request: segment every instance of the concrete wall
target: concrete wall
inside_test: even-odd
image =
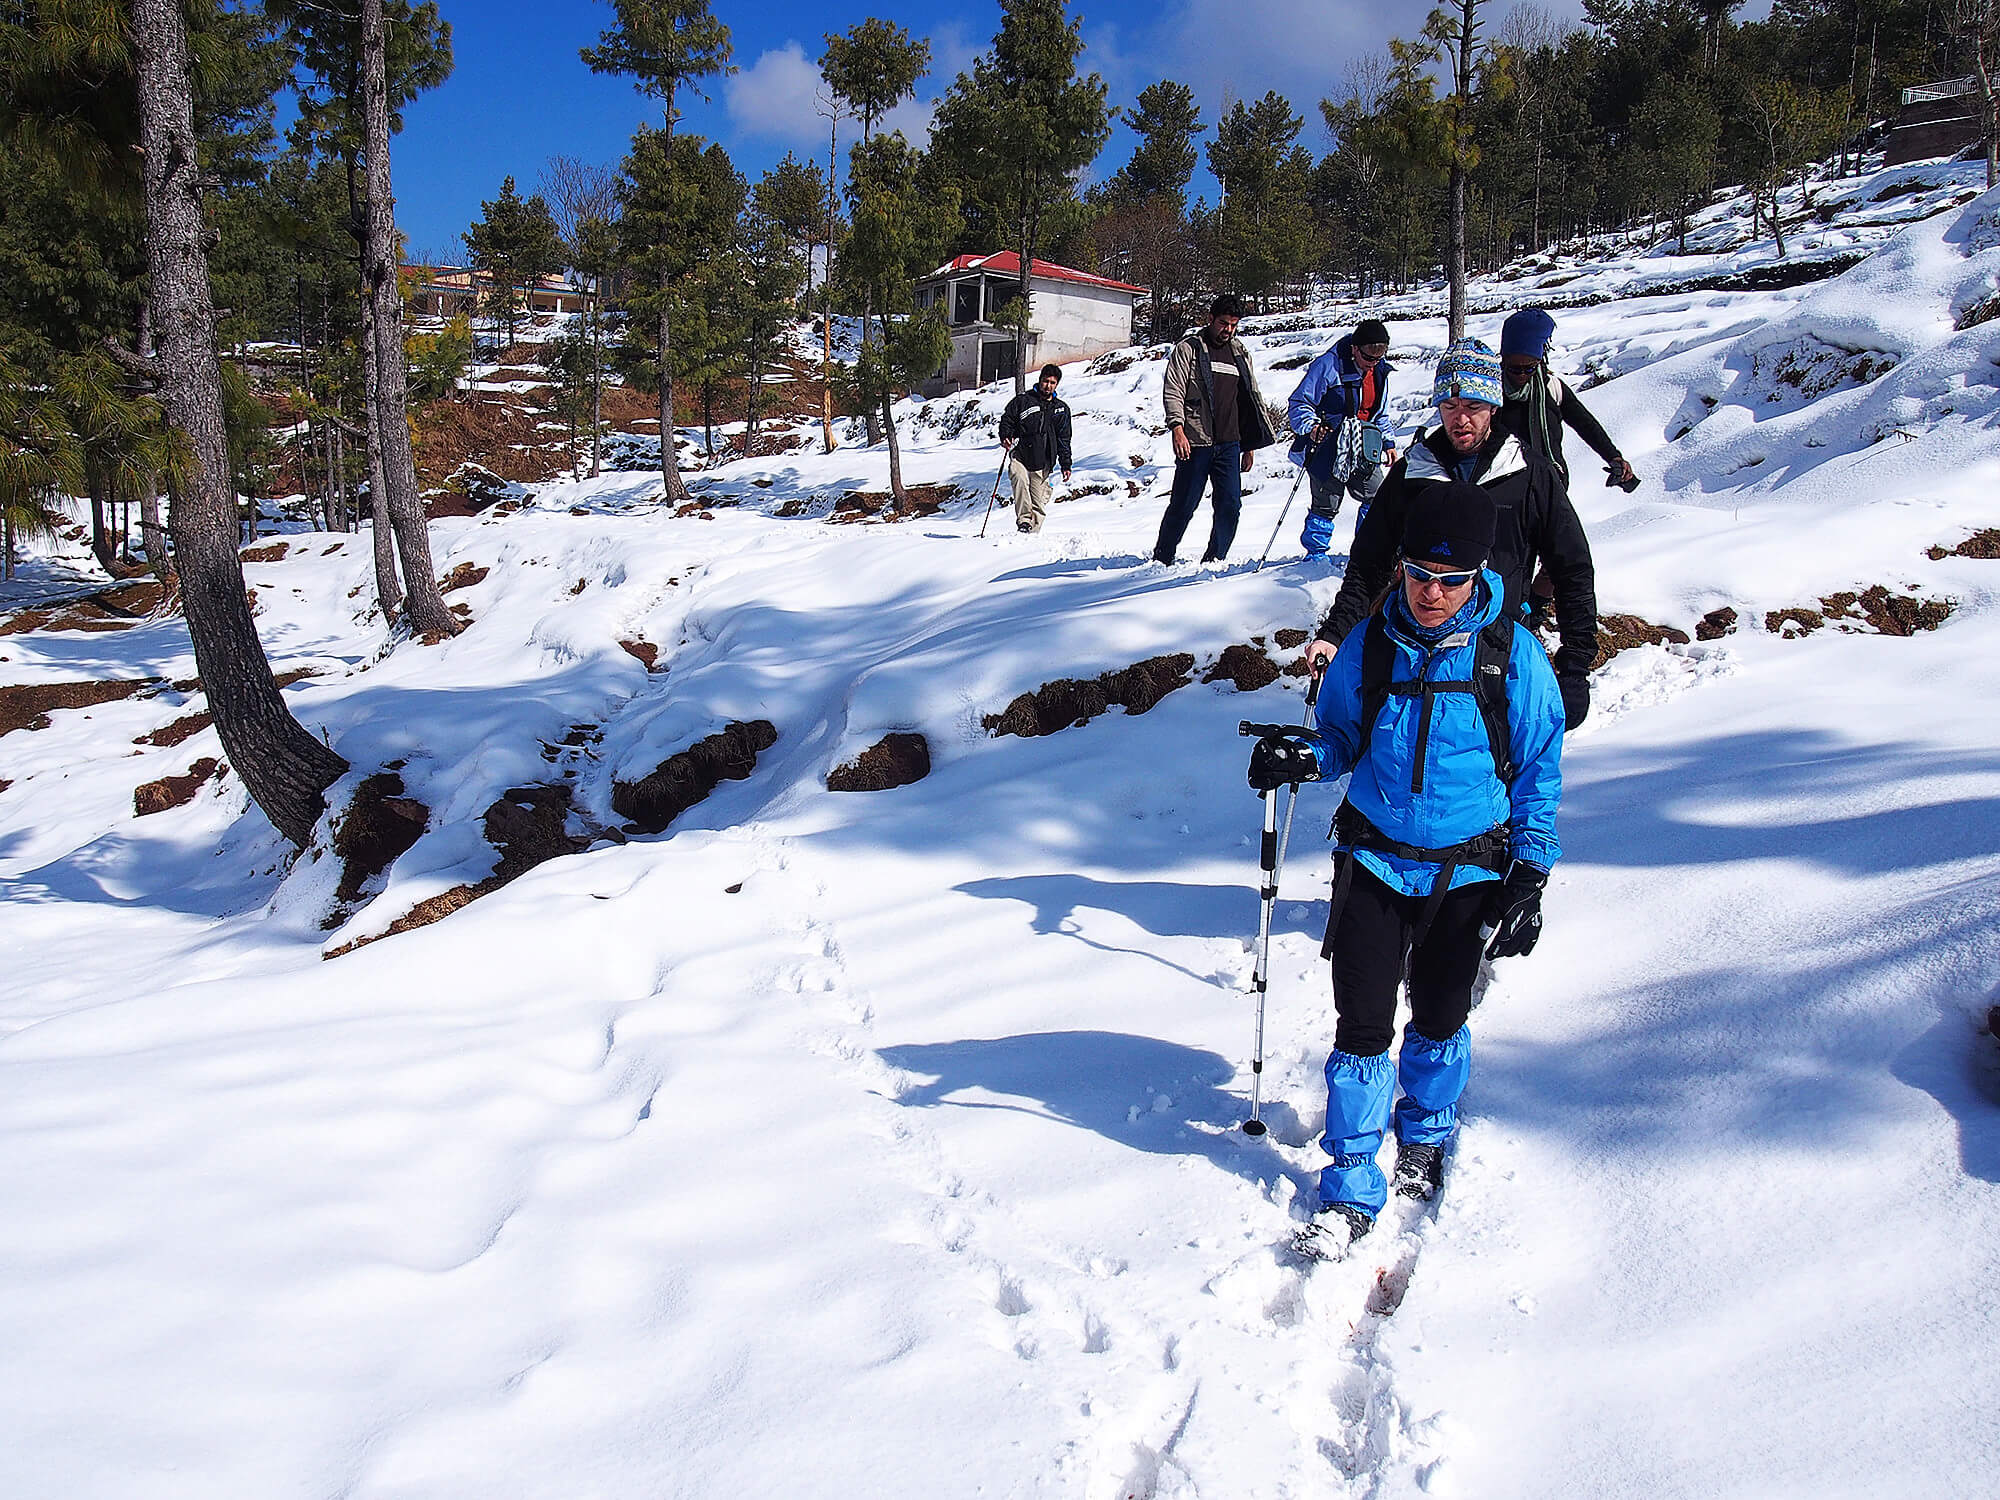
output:
[[[1042,364],[1085,358],[1131,343],[1134,293],[1037,277],[1033,284],[1027,359],[1030,372]],[[980,367],[983,346],[1010,337],[986,322],[953,327],[953,350],[941,376],[923,384],[923,393],[933,396],[970,388],[997,377]],[[951,306],[950,281],[930,285],[944,287],[947,313]],[[980,272],[961,274],[959,281],[978,278]]]

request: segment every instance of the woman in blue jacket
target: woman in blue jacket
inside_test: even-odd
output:
[[[1262,788],[1353,773],[1336,820],[1337,877],[1327,936],[1337,1015],[1335,1044],[1326,1066],[1329,1100],[1323,1147],[1334,1160],[1321,1174],[1319,1211],[1298,1247],[1313,1257],[1336,1255],[1371,1229],[1390,1187],[1375,1158],[1392,1122],[1398,1142],[1395,1188],[1408,1197],[1427,1198],[1436,1190],[1470,1065],[1466,1018],[1480,958],[1526,954],[1539,936],[1541,891],[1559,851],[1555,828],[1564,719],[1557,679],[1534,636],[1502,618],[1503,586],[1485,566],[1496,530],[1494,501],[1480,486],[1455,482],[1423,487],[1406,514],[1398,586],[1340,644],[1317,702],[1317,733],[1264,739],[1251,757],[1250,784]],[[1411,1015],[1396,1062],[1390,1060],[1397,990],[1407,958]]]

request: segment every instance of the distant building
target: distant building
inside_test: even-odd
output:
[[[1953,155],[1981,138],[1978,80],[1969,76],[1902,90],[1900,106],[1885,145],[1884,165],[1891,166],[1922,159]]]
[[[404,266],[401,271],[413,284],[411,307],[419,313],[443,319],[483,311],[482,303],[494,284],[486,271],[442,266]],[[584,293],[559,275],[545,276],[537,286],[525,290],[524,303],[532,313],[560,315],[583,309]]]
[[[926,395],[942,395],[1014,376],[1014,333],[996,322],[1003,306],[1018,294],[1019,256],[1012,250],[986,256],[962,255],[915,283],[918,308],[942,307],[951,330],[953,351],[944,368],[922,387]],[[1029,368],[1088,357],[1132,343],[1134,306],[1150,289],[1039,260],[1032,262],[1030,323],[1027,344]]]

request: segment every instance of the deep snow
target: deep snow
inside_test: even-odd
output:
[[[706,516],[673,516],[645,472],[542,487],[527,510],[435,525],[438,567],[485,566],[465,635],[437,648],[390,642],[373,614],[366,539],[296,534],[285,560],[245,566],[274,661],[321,669],[286,696],[363,776],[394,760],[432,825],[369,901],[331,932],[332,860],[295,864],[231,778],[174,812],[134,819],[133,787],[220,751],[212,729],[166,750],[132,743],[199,704],[173,691],[75,711],[0,738],[0,1205],[0,1494],[23,1497],[952,1495],[1116,1497],[1974,1495],[2000,1464],[1989,1401],[2000,1322],[2000,1048],[1976,1029],[2000,975],[2000,563],[1925,553],[2000,522],[2000,321],[1952,326],[2000,284],[2000,193],[1966,204],[1967,170],[1930,166],[1914,210],[1889,174],[1836,189],[1825,245],[1873,252],[1839,278],[1780,290],[1631,291],[1772,260],[1716,214],[1692,254],[1564,263],[1558,346],[1647,484],[1609,491],[1571,440],[1604,606],[1682,628],[1727,605],[1740,627],[1720,640],[1628,651],[1597,673],[1595,712],[1568,744],[1560,863],[1540,949],[1500,966],[1474,1017],[1475,1073],[1441,1205],[1385,1223],[1356,1259],[1305,1275],[1279,1255],[1314,1180],[1332,1002],[1318,954],[1332,790],[1307,789],[1277,911],[1262,1142],[1236,1131],[1248,1098],[1258,810],[1235,722],[1298,715],[1296,679],[1247,694],[1205,683],[1042,739],[991,738],[980,721],[1026,689],[1184,650],[1204,669],[1227,645],[1315,623],[1339,571],[1296,559],[1301,497],[1265,571],[1251,571],[1291,479],[1267,457],[1227,567],[1148,563],[1170,460],[1157,413],[1158,349],[1071,371],[1078,489],[1036,538],[980,529],[1004,389],[901,409],[907,478],[962,489],[944,514],[898,525],[827,525],[836,493],[884,486],[881,450],[741,461],[701,477]],[[493,864],[478,816],[507,787],[567,778],[584,832],[614,826],[610,788],[734,719],[775,723],[777,745],[663,834],[549,863],[440,923],[323,959]],[[120,633],[0,636],[0,683],[194,675],[184,629],[169,619]],[[1766,633],[1763,613],[1880,583],[1957,605],[1935,634]],[[933,774],[895,792],[830,794],[825,774],[894,728],[928,736]],[[1435,297],[1395,303],[1396,415],[1418,421],[1443,332]],[[1267,394],[1361,312],[1338,304],[1251,328]],[[37,559],[15,597],[48,594],[86,570],[73,552]],[[1533,278],[1481,284],[1475,306],[1534,300]],[[618,641],[660,646],[650,674]]]

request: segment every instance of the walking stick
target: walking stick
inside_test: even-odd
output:
[[[1277,835],[1275,801],[1268,790],[1258,793],[1264,809],[1262,836],[1260,842],[1260,868],[1263,874],[1261,897],[1258,953],[1253,980],[1256,1008],[1251,1114],[1242,1126],[1243,1133],[1254,1138],[1264,1135],[1268,1129],[1261,1120],[1261,1076],[1263,1067],[1265,1006],[1269,969],[1269,939],[1282,864],[1299,795],[1298,783],[1291,784],[1282,840]],[[1319,664],[1310,676],[1305,709],[1305,722],[1309,727],[1324,673],[1324,664]],[[1270,728],[1244,723],[1239,726],[1240,734]]]
[[[979,536],[983,540],[992,509],[997,499],[1002,479],[1005,475],[1010,454],[1003,448],[1003,454],[986,510]]]
[[[1288,514],[1301,482],[1306,478],[1307,466],[1317,445],[1308,443],[1305,455],[1283,507],[1264,550],[1253,569],[1253,573],[1260,571],[1264,565]]]

